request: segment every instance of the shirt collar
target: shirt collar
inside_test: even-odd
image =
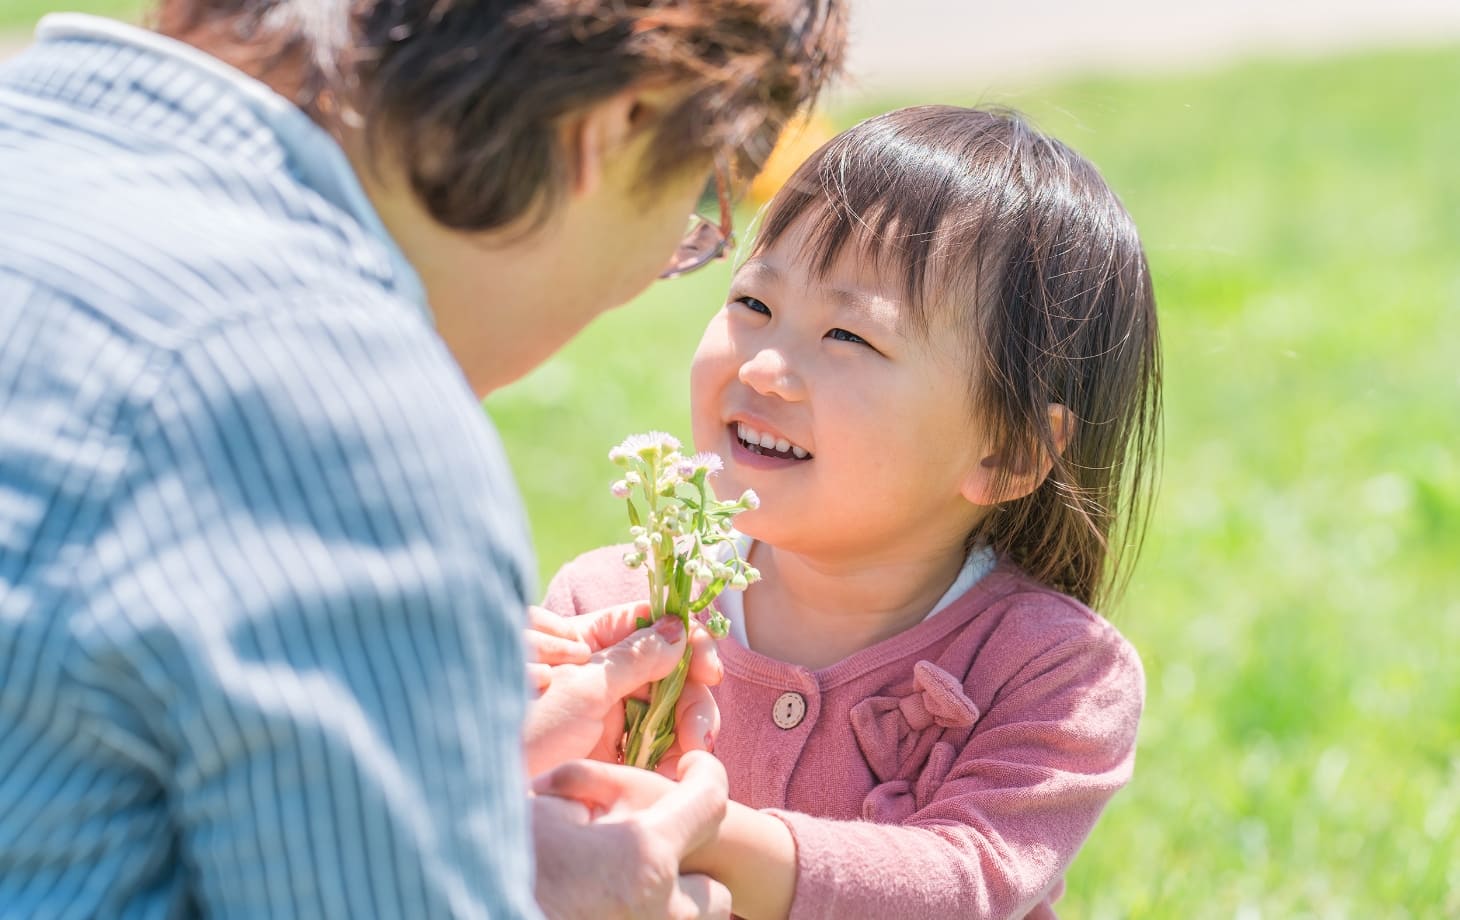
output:
[[[130,47],[184,66],[216,82],[276,135],[289,160],[290,168],[299,181],[353,217],[387,251],[391,264],[395,294],[417,305],[429,317],[429,310],[421,280],[384,226],[339,144],[301,109],[262,83],[203,51],[160,34],[106,18],[72,13],[60,13],[44,16],[36,29],[36,40],[41,43],[71,39],[86,39]]]

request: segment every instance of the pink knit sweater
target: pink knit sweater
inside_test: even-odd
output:
[[[768,658],[727,639],[720,646],[726,677],[714,693],[723,719],[715,750],[728,772],[732,799],[774,814],[788,825],[797,846],[797,879],[791,918],[1052,918],[1065,871],[1108,800],[1130,778],[1145,682],[1136,652],[1110,624],[1079,603],[1033,581],[1005,561],[937,616],[817,672]],[[566,566],[551,583],[544,606],[563,614],[577,614],[644,597],[644,574],[622,566],[622,546],[590,552]]]

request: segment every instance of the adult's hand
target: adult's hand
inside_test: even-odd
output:
[[[727,808],[728,784],[723,767],[711,755],[699,751],[686,753],[679,761],[677,782],[638,768],[591,761],[572,761],[534,780],[533,826],[536,848],[536,897],[549,919],[661,917],[679,920],[730,918],[730,893],[724,886],[703,875],[680,876],[679,865],[686,855],[713,841]]]
[[[629,604],[575,617],[563,617],[541,608],[529,608],[529,675],[542,695],[529,706],[524,728],[524,745],[529,775],[534,775],[571,759],[587,757],[612,762],[619,760],[619,745],[624,729],[624,698],[633,695],[646,698],[649,684],[670,674],[685,651],[685,637],[679,620],[665,617],[652,627],[637,629],[636,620],[649,614],[648,604]],[[719,713],[708,687],[718,683],[723,673],[713,639],[697,624],[688,640],[693,648],[690,670],[676,710],[676,742],[657,769],[666,776],[676,776],[679,757],[691,750],[710,750],[719,727]]]

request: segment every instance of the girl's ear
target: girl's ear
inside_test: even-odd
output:
[[[560,141],[568,159],[568,187],[574,196],[591,196],[599,187],[615,156],[620,153],[649,126],[656,123],[674,100],[674,93],[669,89],[639,85],[630,87],[564,117],[559,126]]]
[[[998,450],[983,457],[969,474],[961,491],[965,499],[974,504],[988,506],[1010,501],[1029,495],[1043,483],[1053,467],[1054,456],[1036,444],[1034,460],[1030,463],[1006,450]],[[1055,442],[1056,455],[1062,455],[1073,437],[1075,421],[1073,414],[1062,404],[1050,403],[1047,408],[1049,425]]]

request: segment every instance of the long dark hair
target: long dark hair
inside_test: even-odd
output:
[[[826,273],[849,243],[884,270],[899,271],[914,327],[926,332],[933,311],[947,311],[963,332],[971,373],[968,381],[976,416],[1001,452],[1004,479],[1052,458],[1052,472],[1032,493],[995,506],[968,540],[987,543],[1045,583],[1090,605],[1109,600],[1124,582],[1142,541],[1154,492],[1159,446],[1161,365],[1154,297],[1148,266],[1133,220],[1091,163],[1010,111],[928,106],[903,109],[868,120],[831,140],[805,162],[771,203],[753,248],[768,247],[802,219],[809,220],[816,271]],[[1062,452],[1047,407],[1062,404],[1073,417],[1074,427]]]

